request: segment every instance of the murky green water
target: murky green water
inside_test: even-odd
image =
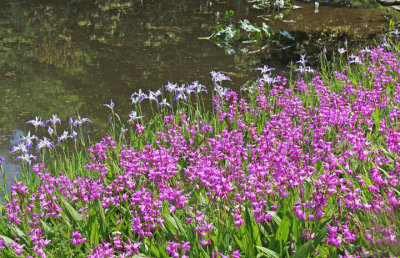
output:
[[[197,80],[206,85],[211,85],[209,73],[212,70],[228,72],[233,80],[228,86],[237,89],[251,76],[255,75],[254,68],[266,64],[278,68],[280,72],[287,70],[291,60],[296,60],[303,51],[320,51],[330,37],[335,45],[346,38],[360,40],[371,38],[387,26],[382,9],[356,9],[321,6],[315,14],[314,4],[296,3],[300,8],[282,16],[279,10],[267,12],[252,9],[246,1],[234,0],[219,1],[201,0],[185,0],[123,1],[119,0],[103,1],[49,1],[21,2],[1,1],[0,18],[0,156],[4,156],[7,168],[11,175],[17,170],[9,153],[10,148],[15,145],[20,134],[34,129],[24,123],[38,115],[47,120],[55,112],[65,122],[78,111],[81,116],[92,118],[95,126],[90,129],[93,135],[104,135],[107,121],[107,111],[102,105],[112,98],[116,104],[116,111],[125,117],[131,111],[130,94],[139,89],[156,89],[170,81],[183,83]],[[258,54],[229,56],[212,42],[197,38],[210,35],[216,26],[222,22],[225,10],[235,10],[234,20],[247,18],[253,23],[267,22],[274,31],[286,30],[295,37],[295,41],[289,42],[282,48],[268,48]]]

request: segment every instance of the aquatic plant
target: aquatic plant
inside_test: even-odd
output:
[[[247,0],[248,3],[252,4],[252,7],[257,9],[264,10],[268,10],[273,9],[271,10],[280,9],[287,9],[292,7],[290,1],[286,0],[277,0],[273,1],[265,0]]]
[[[269,40],[273,33],[272,29],[266,24],[262,22],[262,26],[258,26],[256,23],[252,24],[246,19],[239,21],[239,26],[236,26],[232,23],[228,25],[221,24],[217,26],[214,32],[210,36],[206,37],[200,37],[200,39],[206,39],[214,41],[216,45],[225,49],[228,54],[232,54],[236,52],[235,45],[244,45],[241,49],[242,52],[248,52],[248,48],[254,48],[256,49],[263,48],[269,44]]]
[[[105,105],[111,112],[111,132],[96,144],[88,144],[83,135],[85,118],[70,119],[71,128],[58,138],[54,135],[40,140],[28,133],[12,151],[29,161],[23,168],[20,178],[13,183],[8,191],[2,189],[5,206],[1,209],[0,250],[4,256],[46,256],[128,257],[139,254],[161,257],[287,257],[372,255],[377,256],[399,255],[399,158],[400,87],[398,80],[400,63],[397,45],[390,48],[381,46],[363,51],[319,73],[303,75],[292,81],[282,76],[273,76],[271,67],[260,67],[261,77],[243,88],[241,95],[221,85],[230,79],[218,71],[211,73],[216,91],[212,95],[213,111],[207,111],[201,101],[204,87],[197,82],[181,85],[169,83],[157,94],[140,92],[133,94],[135,109],[125,122],[116,114],[111,103]],[[160,108],[145,116],[140,107],[143,100]],[[40,161],[32,163],[30,151],[33,146],[39,149]],[[298,64],[304,68],[307,61],[303,53]]]

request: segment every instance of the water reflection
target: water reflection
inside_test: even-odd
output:
[[[338,8],[320,5],[318,14],[314,14],[314,4],[294,3],[302,8],[281,16],[279,11],[270,12],[254,10],[246,2],[239,0],[216,1],[202,0],[107,1],[103,0],[91,1],[58,1],[12,2],[3,0],[0,12],[0,117],[0,155],[5,157],[6,167],[14,174],[16,167],[8,153],[21,133],[32,129],[24,122],[40,115],[45,121],[55,112],[64,122],[78,110],[81,115],[91,118],[96,126],[92,130],[93,134],[104,135],[108,116],[102,105],[112,98],[116,104],[116,111],[126,118],[132,108],[128,99],[131,93],[140,88],[154,90],[170,81],[183,83],[197,80],[207,85],[211,84],[209,73],[212,70],[229,72],[233,80],[230,86],[236,90],[254,73],[253,68],[266,64],[277,67],[280,72],[286,70],[291,59],[297,60],[299,53],[313,48],[317,38],[342,37],[362,39],[380,30],[386,25],[381,10],[375,9],[370,10]],[[224,10],[233,10],[235,14],[233,22],[246,18],[253,22],[266,22],[276,31],[283,29],[294,35],[296,41],[283,51],[284,44],[278,48],[268,48],[256,55],[244,55],[228,56],[212,42],[197,38],[210,35],[218,24],[224,22]]]

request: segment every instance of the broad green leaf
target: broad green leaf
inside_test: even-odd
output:
[[[7,244],[13,243],[14,241],[7,237],[2,235],[0,235],[0,238],[3,238]]]
[[[165,248],[160,241],[158,241],[157,245],[159,253],[159,256],[157,257],[169,258],[169,256],[165,249]]]
[[[324,226],[315,238],[307,242],[300,247],[295,254],[290,257],[295,258],[297,257],[300,258],[304,257],[308,257],[312,250],[313,250],[313,245],[316,249],[320,243],[324,238],[328,230],[327,229],[326,223],[328,222],[328,220],[324,222]]]
[[[299,241],[299,233],[298,235],[299,228],[297,219],[293,219],[292,224],[292,228],[293,236],[295,240],[295,241]]]
[[[178,217],[174,214],[172,215],[181,234],[186,238],[187,238],[187,235],[186,230],[183,225],[179,218],[176,218]]]
[[[254,235],[252,219],[249,212],[249,208],[247,207],[245,210],[245,222],[247,234],[246,234],[248,241],[247,245],[246,256],[251,257],[255,257],[255,250],[254,245],[255,247]]]
[[[282,220],[281,219],[276,213],[275,211],[268,211],[269,214],[273,216],[272,219],[278,226],[280,225]]]
[[[67,215],[72,223],[80,227],[80,229],[83,229],[85,223],[84,223],[83,219],[77,211],[64,199],[62,199],[63,204],[65,208]]]
[[[13,226],[15,227],[12,227],[15,231],[19,237],[21,237],[25,238],[26,236],[26,234],[17,226]]]
[[[296,253],[291,256],[293,258],[304,258],[308,257],[310,252],[312,251],[312,247],[314,242],[314,240],[310,240],[301,246],[296,252]]]
[[[101,229],[101,233],[103,234],[107,233],[107,230],[109,226],[108,220],[107,222],[104,211],[101,201],[98,198],[98,200],[96,200],[97,208],[97,213],[100,223]]]
[[[98,222],[96,218],[95,220],[92,224],[90,235],[90,242],[91,246],[95,245],[96,246],[98,245],[99,241]]]
[[[45,233],[50,234],[48,233],[53,233],[54,231],[55,230],[51,228],[45,221],[41,220],[40,221],[40,222]]]
[[[283,217],[282,221],[280,224],[276,234],[276,240],[279,241],[286,242],[287,239],[289,234],[290,229],[290,225],[289,220],[287,216]]]
[[[325,237],[325,236],[328,231],[326,224],[329,220],[328,220],[323,223],[324,225],[324,226],[318,234],[314,239],[315,248],[316,247],[317,247]]]
[[[210,257],[201,245],[198,245],[198,246],[200,250],[203,255],[204,258],[209,258]]]
[[[165,222],[167,222],[163,224],[167,227],[167,229],[171,231],[171,233],[175,235],[177,233],[178,227],[174,218],[170,215],[166,214],[165,216],[164,214]]]
[[[244,31],[249,32],[260,33],[261,31],[261,30],[253,25],[246,19],[242,21],[240,21],[240,26]]]
[[[151,253],[155,256],[153,257],[160,257],[159,251],[158,250],[156,246],[152,243],[151,243],[149,239],[145,239],[145,241],[144,241],[146,246],[149,246],[150,244],[150,249]]]
[[[262,245],[261,239],[261,235],[258,227],[256,223],[253,223],[253,238],[256,246],[257,245]]]
[[[265,253],[267,257],[278,258],[279,258],[279,254],[267,248],[261,246],[257,246],[255,247],[264,252],[264,255]]]

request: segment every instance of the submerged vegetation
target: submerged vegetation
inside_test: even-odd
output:
[[[359,255],[385,256],[399,255],[400,225],[398,210],[400,203],[399,171],[400,59],[397,45],[385,41],[382,45],[351,54],[343,47],[333,63],[327,63],[323,52],[321,72],[316,72],[307,65],[306,54],[301,55],[295,77],[273,76],[273,68],[261,67],[259,79],[247,83],[239,94],[224,86],[231,79],[222,73],[213,71],[212,109],[206,109],[210,97],[205,86],[198,82],[182,85],[170,83],[156,92],[136,92],[130,97],[134,108],[127,119],[122,119],[115,111],[114,101],[104,105],[110,112],[110,130],[101,141],[91,144],[86,137],[85,126],[91,120],[79,117],[69,120],[70,129],[60,133],[61,120],[55,115],[45,122],[38,118],[29,121],[36,133],[23,136],[12,151],[22,162],[21,174],[8,191],[4,179],[2,190],[5,205],[1,208],[0,249],[4,256],[64,257],[69,256],[105,257],[143,255],[157,257],[327,257]],[[141,108],[144,103],[150,107],[148,112]]]

